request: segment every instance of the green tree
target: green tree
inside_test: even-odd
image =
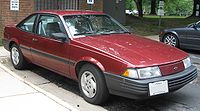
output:
[[[134,1],[132,0],[126,0],[126,9],[129,10],[134,10],[136,8],[135,5]]]
[[[142,4],[142,0],[134,0],[138,11],[138,15],[139,17],[143,17],[143,11]]]
[[[196,11],[200,11],[200,7],[199,5],[199,9],[197,9],[197,4],[199,4],[200,5],[200,0],[164,0],[165,4],[164,8],[165,14],[165,15],[169,15],[184,16],[192,14],[194,17],[196,15]],[[151,14],[155,15],[156,13],[158,4],[160,0],[126,0],[126,8],[130,10],[131,10],[137,9],[141,18],[143,15],[143,10],[145,14]],[[192,13],[193,11],[193,14]]]
[[[157,3],[156,5],[157,0],[151,0],[151,8],[150,15],[156,15],[156,7]]]
[[[165,9],[164,7],[165,11],[165,14],[168,15],[169,15],[184,16],[190,14],[191,14],[192,9],[192,5],[193,1],[191,0],[165,0]]]

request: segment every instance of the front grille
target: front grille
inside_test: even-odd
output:
[[[163,76],[165,76],[177,73],[183,71],[185,69],[184,66],[183,62],[182,61],[178,61],[180,62],[177,62],[165,65],[159,66],[161,72]]]

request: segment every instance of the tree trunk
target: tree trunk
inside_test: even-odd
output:
[[[141,17],[143,17],[143,13],[142,4],[142,0],[134,0],[136,4],[138,12],[138,16]]]
[[[156,0],[151,0],[151,10],[150,15],[156,15]]]
[[[193,0],[194,4],[193,2],[193,12],[191,16],[192,17],[200,17],[200,0]],[[197,12],[198,10],[199,14],[197,16]],[[198,7],[196,6],[199,5]],[[197,8],[198,8],[198,9],[197,10]]]

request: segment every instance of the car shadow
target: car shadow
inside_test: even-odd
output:
[[[156,108],[152,102],[155,103],[155,101],[157,101],[160,99],[157,99],[153,98],[155,99],[146,100],[142,100],[140,101],[127,98],[117,96],[113,95],[112,95],[107,102],[103,105],[101,106],[104,108],[108,110],[109,111],[134,111],[132,110],[137,111],[158,111],[160,110]]]
[[[100,105],[100,106],[109,111],[133,111],[131,110],[138,111],[160,111],[162,106],[165,105],[165,107],[170,107],[170,105],[169,101],[165,100],[165,97],[163,96],[158,97],[149,99],[147,100],[135,100],[118,96],[112,95],[110,95],[109,99],[104,104]],[[77,82],[60,75],[57,74],[53,72],[43,68],[35,65],[30,65],[32,66],[27,69],[38,75],[48,80],[52,83],[53,83],[59,87],[71,92],[77,95],[77,96],[81,96],[80,92],[79,91],[78,84]],[[167,95],[166,95],[164,96],[169,96]]]
[[[35,65],[31,64],[30,68],[29,66],[28,69],[29,70],[34,73],[48,80],[52,83],[59,87],[74,93],[75,94],[80,96],[80,94],[78,84],[77,82],[73,80],[63,76],[51,71]]]
[[[200,50],[194,50],[182,49],[184,51],[191,54],[200,55]]]

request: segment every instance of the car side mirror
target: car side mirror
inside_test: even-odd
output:
[[[194,24],[191,26],[195,29],[197,29],[196,24]]]
[[[195,30],[199,31],[200,29],[199,24],[194,24],[193,27]]]
[[[197,29],[196,28],[196,24],[194,23],[190,24],[186,27]]]
[[[63,42],[65,42],[67,40],[68,36],[66,34],[62,33],[52,33],[52,37],[57,40],[59,40]]]

